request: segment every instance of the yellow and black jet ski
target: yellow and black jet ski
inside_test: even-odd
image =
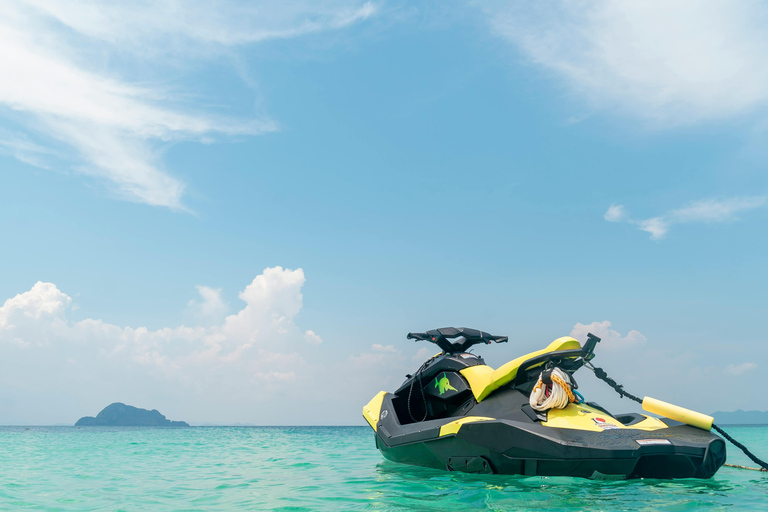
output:
[[[408,339],[435,343],[442,351],[429,359],[393,393],[381,391],[363,408],[363,416],[374,430],[377,447],[387,459],[402,463],[460,472],[552,476],[570,476],[600,479],[649,478],[710,478],[727,459],[724,440],[709,431],[706,416],[648,399],[661,405],[660,411],[698,426],[663,417],[657,418],[636,413],[612,414],[596,403],[583,402],[572,374],[585,365],[590,367],[598,337],[590,334],[584,347],[573,337],[558,338],[544,349],[512,360],[496,369],[487,366],[482,358],[467,351],[474,345],[506,342],[508,337],[491,335],[475,329],[449,327],[408,335]],[[559,384],[568,398],[545,411],[531,395],[547,401]]]

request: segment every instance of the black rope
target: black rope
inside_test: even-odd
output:
[[[410,388],[407,402],[409,415],[413,422],[420,422],[426,420],[427,414],[428,414],[426,401],[422,384],[421,377],[422,371],[425,367],[428,361],[420,367],[416,373],[412,378],[412,382]],[[419,389],[421,393],[424,409],[424,417],[420,420],[416,420],[412,413],[411,408],[411,396],[416,379],[417,376],[419,380]]]
[[[595,374],[597,378],[605,382],[617,392],[622,398],[626,397],[638,403],[642,404],[643,400],[631,394],[624,390],[622,385],[619,385],[616,381],[609,377],[605,371],[601,368],[587,365]],[[712,427],[727,440],[740,449],[754,462],[762,467],[761,471],[768,471],[768,464],[757,457],[747,448],[742,444],[733,438],[717,425],[713,424]]]
[[[750,459],[761,467],[763,472],[768,472],[768,464],[755,456],[752,452],[739,442],[734,439],[721,428],[714,424],[713,423],[712,427],[727,440],[742,450]]]
[[[640,404],[643,402],[640,398],[631,394],[624,390],[622,385],[619,385],[616,381],[609,377],[605,371],[602,368],[587,366],[595,373],[596,377],[605,382],[617,392],[622,398],[626,396],[628,398]]]

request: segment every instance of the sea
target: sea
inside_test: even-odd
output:
[[[711,479],[643,480],[608,482],[573,478],[525,477],[453,473],[386,462],[375,447],[373,433],[369,427],[193,427],[189,428],[73,427],[0,427],[0,511],[42,510],[47,511],[343,511],[347,510],[414,511],[625,511],[768,510],[768,473],[724,467]],[[768,426],[728,426],[727,431],[762,458],[768,460]],[[728,445],[728,463],[754,465],[737,448]]]

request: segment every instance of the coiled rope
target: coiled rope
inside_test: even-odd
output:
[[[727,464],[726,466],[768,472],[768,463],[760,459],[756,456],[747,448],[728,434],[719,426],[713,424],[712,427],[727,440],[740,449],[754,462],[762,468],[756,468]],[[622,385],[619,385],[616,381],[609,377],[603,369],[587,363],[585,366],[591,369],[595,374],[597,378],[605,382],[617,392],[622,398],[626,397],[642,405],[643,400],[631,394],[624,390]]]
[[[558,368],[553,368],[547,378],[547,371],[541,373],[537,382],[531,393],[529,401],[530,405],[534,410],[541,411],[552,409],[563,409],[571,402],[578,402],[571,389],[571,380],[568,374]],[[549,379],[549,383],[544,382]]]

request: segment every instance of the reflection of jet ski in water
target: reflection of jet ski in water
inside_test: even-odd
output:
[[[606,479],[711,477],[726,460],[725,441],[709,431],[713,418],[648,398],[644,399],[644,408],[668,417],[656,418],[635,413],[613,415],[595,403],[583,402],[572,374],[583,366],[596,370],[589,362],[599,338],[590,334],[584,347],[572,337],[559,338],[544,349],[512,360],[495,370],[485,364],[482,358],[466,351],[478,343],[506,342],[507,338],[472,329],[443,328],[422,333],[409,333],[408,338],[435,343],[443,351],[428,360],[393,393],[379,392],[363,409],[363,415],[375,432],[377,446],[386,458],[396,462],[464,472],[554,476],[574,476]],[[602,372],[602,377],[624,394],[629,395]]]

